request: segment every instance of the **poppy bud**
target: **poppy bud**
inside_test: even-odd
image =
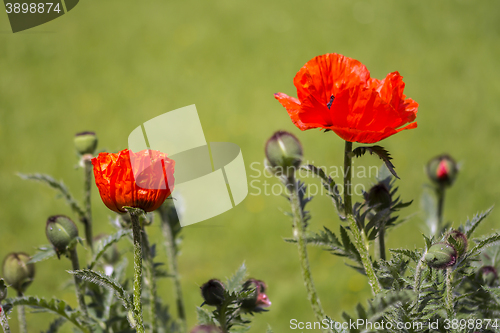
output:
[[[299,167],[302,161],[303,153],[301,142],[293,134],[283,131],[277,131],[267,142],[265,148],[266,159],[268,165],[272,170],[273,173],[278,176],[283,174],[288,175]]]
[[[478,272],[478,275],[483,281],[486,285],[491,286],[494,284],[498,277],[496,269],[492,266],[482,266]]]
[[[31,257],[24,253],[9,253],[5,258],[3,264],[3,275],[6,283],[20,293],[23,293],[31,283],[34,277],[35,273],[35,268],[34,264],[27,264]]]
[[[456,245],[453,246],[456,248],[458,256],[462,256],[466,251],[467,250],[468,242],[466,235],[458,230],[453,230],[448,234],[447,239],[449,240],[450,237],[453,238],[456,244]]]
[[[392,197],[388,188],[384,183],[379,183],[370,188],[368,193],[365,194],[365,199],[369,207],[373,207],[377,211],[381,211],[385,209],[390,208],[392,201]]]
[[[426,255],[425,254],[425,259],[429,267],[437,269],[443,269],[450,266],[454,265],[456,261],[457,257],[457,252],[455,248],[450,244],[441,242],[435,244],[430,247]]]
[[[447,155],[441,155],[432,159],[427,165],[426,169],[428,175],[432,182],[440,186],[448,187],[452,185],[456,178],[458,171],[458,166],[454,159]]]
[[[222,332],[218,327],[210,325],[198,325],[191,330],[191,333],[222,333]]]
[[[75,136],[74,140],[74,144],[77,151],[80,155],[90,154],[93,155],[97,147],[98,140],[97,137],[94,132],[90,132],[86,131],[86,132],[77,133]]]
[[[222,282],[216,279],[212,279],[207,282],[201,286],[201,292],[204,299],[204,304],[215,306],[223,304],[224,298],[225,288]]]
[[[250,296],[243,300],[242,304],[242,308],[248,310],[252,311],[258,308],[263,308],[271,306],[271,302],[265,293],[267,286],[263,281],[254,279],[248,279],[243,285],[243,290],[249,290],[256,289]]]
[[[67,217],[62,215],[58,215],[49,217],[46,224],[46,235],[49,241],[54,247],[55,251],[59,254],[64,253],[70,244],[78,235],[78,231],[77,227],[73,221]]]

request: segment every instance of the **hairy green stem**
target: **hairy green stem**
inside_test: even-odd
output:
[[[369,281],[373,294],[377,295],[383,290],[373,268],[373,265],[369,254],[361,233],[353,215],[351,186],[352,170],[352,142],[346,141],[345,145],[344,162],[344,192],[345,214],[349,222],[349,226],[353,237],[353,243],[360,255],[362,263]]]
[[[162,221],[161,227],[164,238],[164,243],[168,260],[168,270],[174,281],[174,292],[176,300],[177,311],[181,326],[181,331],[186,331],[187,325],[183,298],[181,286],[180,277],[178,270],[177,253],[174,236],[171,224],[169,220],[168,212],[163,211],[163,206],[160,209],[160,214]]]
[[[20,333],[27,333],[27,325],[25,311],[25,307],[21,305],[22,306],[18,306],[18,315],[19,329]],[[18,297],[22,297],[24,296],[22,292],[18,291]]]
[[[452,288],[451,284],[452,276],[452,269],[453,268],[449,267],[446,270],[446,303],[448,316],[450,320],[453,319],[454,315],[453,302]]]
[[[126,208],[129,213],[131,220],[133,233],[134,255],[134,269],[133,298],[134,312],[135,326],[137,333],[143,333],[145,332],[143,320],[142,305],[141,301],[142,285],[142,262],[141,227],[139,218],[142,213],[139,209],[133,209],[135,208],[128,209]]]
[[[437,212],[437,220],[438,224],[435,233],[435,237],[437,238],[439,237],[443,227],[443,212],[444,208],[445,192],[445,187],[443,186],[439,186],[436,190],[436,194],[438,199]]]
[[[88,314],[87,308],[84,297],[85,292],[84,291],[84,286],[82,281],[75,273],[74,277],[75,289],[76,295],[80,309],[87,318]],[[71,260],[72,266],[73,271],[77,271],[81,269],[80,268],[77,251],[76,252],[76,247],[72,247],[74,248],[69,249],[69,259]]]
[[[421,284],[422,268],[424,264],[425,260],[425,255],[427,254],[427,250],[425,250],[422,256],[417,264],[415,272],[414,289],[415,294],[416,292],[415,306],[415,310],[419,311],[418,310],[419,302],[420,297],[419,297],[421,289]]]
[[[378,259],[386,260],[385,238],[385,223],[382,223],[381,227],[375,240],[376,244],[375,249],[374,247],[375,253],[375,258]]]
[[[91,195],[92,173],[92,161],[88,158],[83,158],[84,168],[84,189],[85,219],[84,223],[85,227],[85,233],[86,241],[92,252],[93,252],[93,238],[92,223],[91,200]]]
[[[143,226],[142,231],[142,242],[145,253],[144,254],[144,258],[146,261],[145,270],[146,268],[146,278],[145,280],[149,290],[150,311],[151,331],[153,333],[157,333],[158,330],[156,310],[157,296],[156,279],[154,269],[154,263],[150,245],[148,237],[145,229]]]
[[[286,187],[289,193],[293,219],[293,236],[296,240],[299,254],[299,258],[304,282],[307,292],[309,301],[317,321],[320,322],[326,318],[325,314],[315,288],[311,273],[306,245],[306,231],[304,217],[299,197],[299,192],[298,181],[296,180],[294,174],[287,179]],[[324,330],[328,332],[330,330]]]
[[[0,304],[0,323],[4,332],[5,333],[10,333],[10,328],[8,323],[8,319],[2,306]]]

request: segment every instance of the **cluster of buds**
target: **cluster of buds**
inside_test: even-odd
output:
[[[53,246],[55,251],[59,257],[72,247],[76,245],[76,241],[78,238],[78,229],[76,225],[69,217],[62,215],[56,215],[48,218],[46,224],[46,236],[49,241]]]
[[[458,258],[465,254],[468,244],[467,236],[459,230],[453,230],[446,235],[445,236],[445,241],[433,244],[428,250],[425,256],[425,259],[429,267],[436,269],[444,269],[452,266],[456,263]]]
[[[291,133],[283,131],[276,131],[273,135],[267,142],[265,148],[266,159],[265,161],[266,169],[272,174],[278,177],[284,176],[289,177],[294,174],[301,164],[303,155],[303,150],[300,141]]]
[[[242,291],[254,290],[251,294],[241,301],[241,309],[248,312],[261,312],[265,308],[270,306],[271,302],[265,292],[266,292],[267,286],[263,281],[255,279],[249,279],[243,284]],[[212,279],[201,286],[201,293],[205,304],[213,306],[221,306],[225,300],[226,288],[220,280]]]
[[[23,294],[26,289],[32,282],[35,275],[35,267],[33,263],[29,263],[31,257],[25,253],[19,252],[17,253],[11,253],[6,256],[3,262],[3,267],[2,265],[4,279],[7,284],[18,292],[18,294]]]
[[[426,167],[426,171],[428,176],[433,183],[440,187],[447,187],[451,186],[454,182],[458,173],[458,165],[453,158],[446,154],[438,156],[429,161]]]

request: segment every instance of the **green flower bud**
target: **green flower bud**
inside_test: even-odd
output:
[[[249,290],[256,289],[249,296],[242,301],[241,307],[246,310],[257,311],[262,308],[269,307],[271,303],[267,296],[265,292],[267,288],[266,284],[263,281],[255,279],[248,279],[243,285],[243,290]]]
[[[31,259],[29,255],[19,252],[21,253],[11,253],[6,256],[3,263],[3,275],[6,283],[16,290],[19,293],[23,293],[32,282],[35,274],[35,265],[26,263]]]
[[[67,249],[67,248],[76,237],[78,237],[78,230],[75,224],[71,219],[66,216],[60,215],[56,215],[48,218],[46,225],[46,235],[49,241],[53,246],[58,255],[64,253]]]
[[[76,134],[74,140],[75,147],[77,151],[80,155],[90,154],[93,155],[97,147],[98,140],[97,137],[94,132],[90,132],[86,131],[88,132],[84,132],[78,133]]]
[[[222,333],[222,332],[218,327],[210,325],[198,325],[192,329],[190,333]]]
[[[201,291],[205,304],[215,306],[223,304],[224,298],[225,288],[222,282],[216,279],[212,279],[207,282],[201,286]]]
[[[436,157],[429,161],[426,168],[427,173],[432,182],[440,186],[444,187],[448,187],[452,185],[455,180],[458,173],[458,166],[454,159],[449,156],[445,154]]]
[[[390,208],[392,201],[392,197],[388,188],[384,183],[380,182],[372,187],[371,188],[368,193],[365,194],[365,199],[369,207],[373,207],[376,212],[381,211],[385,209]]]
[[[466,235],[458,230],[453,230],[447,235],[446,239],[451,243],[450,238],[451,238],[455,241],[456,245],[454,243],[454,247],[456,248],[458,256],[462,256],[466,252],[468,244],[468,241]]]
[[[482,266],[478,272],[478,276],[485,284],[489,286],[493,286],[495,282],[498,278],[498,275],[496,269],[492,266]]]
[[[277,176],[282,175],[289,175],[299,167],[302,161],[303,153],[301,142],[293,134],[283,131],[277,131],[267,142],[265,147],[266,159],[268,167],[274,170],[271,172]]]
[[[8,291],[7,287],[3,278],[1,279],[0,280],[0,302],[6,298],[7,296],[7,291]]]
[[[444,242],[440,242],[435,244],[430,247],[426,255],[425,254],[425,259],[429,267],[437,269],[443,269],[450,266],[454,265],[456,261],[457,257],[457,252],[455,248],[450,244]]]

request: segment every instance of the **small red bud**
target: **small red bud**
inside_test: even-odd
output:
[[[427,173],[432,182],[440,186],[448,187],[452,185],[456,178],[458,171],[458,166],[454,159],[448,155],[444,154],[436,157],[429,161],[426,168]]]

